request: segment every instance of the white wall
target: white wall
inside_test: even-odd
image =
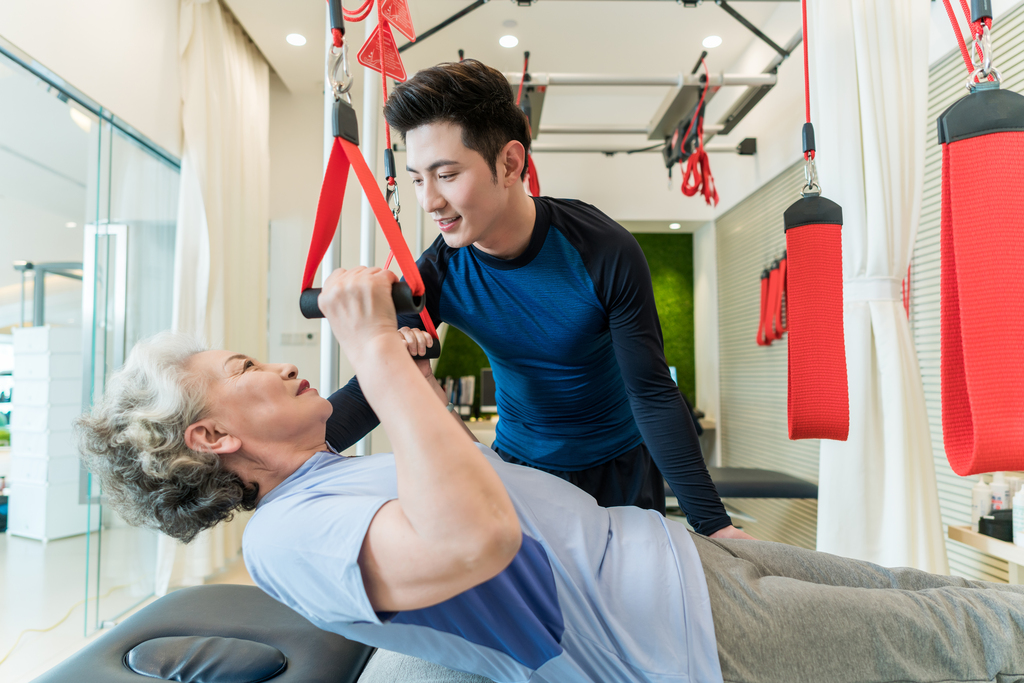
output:
[[[694,347],[696,382],[696,407],[704,412],[706,417],[715,420],[716,427],[713,439],[705,439],[704,444],[711,444],[711,451],[703,454],[710,464],[719,464],[721,430],[717,428],[720,416],[719,377],[718,268],[715,223],[710,221],[693,233],[694,283],[693,287],[695,340]]]
[[[62,0],[43,2],[36,0],[3,0],[0,4],[0,35],[53,72],[172,153],[180,156],[181,127],[177,48],[178,0]]]

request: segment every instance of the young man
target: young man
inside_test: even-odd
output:
[[[663,473],[696,531],[715,537],[751,538],[733,527],[707,472],[690,416],[669,373],[646,259],[633,236],[594,207],[578,201],[529,197],[522,183],[530,140],[528,120],[514,103],[509,85],[503,74],[472,59],[425,69],[394,89],[385,108],[385,118],[407,143],[407,165],[421,206],[434,218],[442,234],[417,262],[427,288],[427,307],[434,322],[447,322],[466,332],[486,351],[494,374],[499,417],[494,448],[505,461],[539,468],[567,480],[593,495],[602,506],[632,505],[665,512]],[[328,423],[328,439],[337,449],[344,449],[378,424],[354,380],[330,398],[339,417]],[[421,330],[403,329],[406,339],[424,349],[428,339]],[[402,318],[399,324],[418,329],[418,318]]]

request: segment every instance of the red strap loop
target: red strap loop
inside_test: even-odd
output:
[[[369,168],[356,145],[342,138],[335,138],[320,194],[313,233],[304,273],[302,290],[310,288],[317,269],[336,231],[343,204],[349,168],[353,169],[414,297],[425,294],[425,286],[410,250]],[[425,307],[420,314],[425,330],[436,338],[438,334]]]
[[[760,314],[759,327],[757,332],[756,341],[758,345],[767,346],[772,342],[767,337],[766,330],[768,302],[769,277],[766,272],[762,274],[761,281]]]

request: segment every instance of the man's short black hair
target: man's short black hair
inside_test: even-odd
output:
[[[520,141],[528,153],[530,146],[530,129],[527,117],[516,105],[509,82],[501,72],[476,60],[468,59],[463,61],[444,63],[419,71],[408,81],[398,84],[388,98],[383,112],[389,125],[405,139],[406,132],[431,123],[446,123],[459,126],[462,132],[462,141],[465,146],[481,154],[487,162],[495,178],[497,157],[506,144],[513,140]],[[520,177],[526,177],[526,163]]]

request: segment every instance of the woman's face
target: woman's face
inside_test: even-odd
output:
[[[217,423],[220,430],[241,440],[241,450],[253,452],[264,451],[263,446],[280,444],[285,450],[316,448],[324,443],[326,422],[332,413],[332,405],[304,380],[299,378],[296,366],[289,364],[263,364],[245,355],[219,350],[211,350],[192,356],[189,367],[205,376],[208,384],[206,394],[208,410],[207,418]]]

